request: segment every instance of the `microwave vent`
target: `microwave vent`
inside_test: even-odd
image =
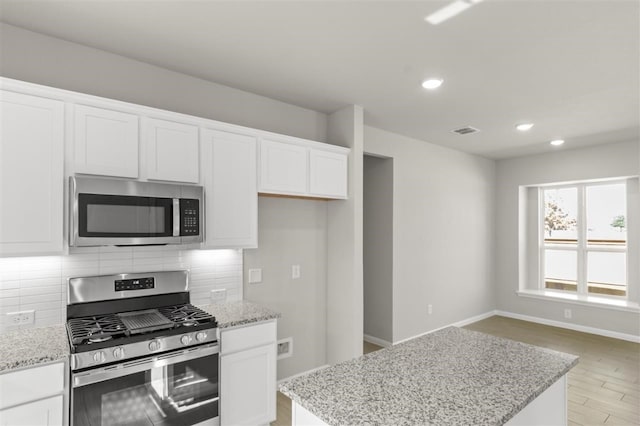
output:
[[[452,130],[453,133],[456,133],[460,135],[465,135],[475,133],[480,131],[479,129],[469,126],[465,126],[467,127],[464,127]]]

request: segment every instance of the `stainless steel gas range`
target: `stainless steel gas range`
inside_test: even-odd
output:
[[[219,425],[218,358],[217,323],[215,317],[190,304],[187,270],[86,277],[69,279],[67,314],[67,329],[71,351],[71,425],[94,426],[170,425]]]

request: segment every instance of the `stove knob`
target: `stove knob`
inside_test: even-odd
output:
[[[93,358],[94,362],[100,364],[98,363],[102,363],[106,361],[106,355],[104,351],[99,351],[94,353]]]
[[[150,342],[148,346],[150,351],[156,351],[160,349],[161,345],[160,341],[156,340],[154,340]]]
[[[119,359],[120,359],[124,358],[124,354],[125,354],[124,348],[120,347],[118,347],[113,350],[113,354],[114,358]]]
[[[198,332],[195,337],[198,342],[201,342],[205,340],[207,336],[206,332]]]
[[[180,338],[180,342],[184,345],[188,345],[191,341],[191,339],[189,335],[184,335]]]

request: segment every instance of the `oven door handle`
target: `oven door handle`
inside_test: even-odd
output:
[[[108,380],[140,372],[170,365],[212,355],[219,353],[219,344],[214,344],[202,346],[195,349],[187,349],[182,351],[150,357],[96,369],[79,373],[72,374],[72,387],[76,388]]]

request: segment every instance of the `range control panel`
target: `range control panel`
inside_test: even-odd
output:
[[[144,278],[131,279],[119,280],[115,280],[115,291],[117,292],[121,291],[138,290],[151,289],[155,288],[155,281],[153,277],[148,277]]]
[[[180,199],[180,236],[192,236],[199,235],[199,200],[195,199]]]

